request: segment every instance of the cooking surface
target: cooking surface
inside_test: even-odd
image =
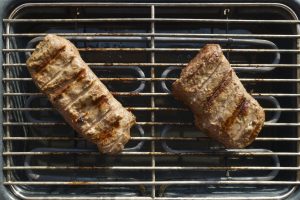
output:
[[[4,102],[3,111],[4,117],[3,128],[5,185],[12,193],[22,199],[48,199],[77,197],[82,199],[139,197],[144,198],[201,198],[218,199],[247,198],[250,194],[253,199],[276,199],[288,196],[299,182],[297,177],[298,163],[297,159],[299,142],[297,132],[299,125],[297,116],[298,112],[297,71],[300,66],[297,59],[298,20],[292,10],[280,4],[206,4],[202,3],[190,4],[152,4],[102,3],[52,4],[25,4],[14,10],[4,21],[4,55],[3,72]],[[78,48],[82,57],[121,103],[137,116],[137,124],[131,131],[132,139],[121,154],[117,156],[99,155],[95,146],[82,138],[68,126],[34,85],[26,68],[25,61],[37,44],[47,32],[64,36],[72,41]],[[264,128],[254,143],[246,149],[227,150],[194,128],[192,113],[173,98],[170,92],[171,83],[179,76],[180,71],[202,46],[208,43],[219,43],[224,50],[225,55],[232,65],[246,88],[260,103],[265,108],[266,120]]]

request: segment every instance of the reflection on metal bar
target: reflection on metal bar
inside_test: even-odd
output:
[[[208,149],[207,151],[191,152],[172,153],[170,152],[158,152],[160,151],[152,152],[123,152],[115,156],[154,156],[152,155],[159,156],[270,156],[274,155],[281,156],[300,156],[300,152],[233,152],[218,150],[219,151],[213,150],[209,151]],[[95,150],[96,151],[81,152],[83,151],[75,151],[69,152],[71,151],[55,152],[29,152],[25,151],[21,152],[15,152],[11,151],[9,152],[5,151],[3,152],[3,156],[23,156],[27,155],[46,156],[58,156],[73,155],[84,156],[88,155],[93,156],[99,156],[99,152]]]
[[[31,122],[3,122],[2,125],[5,126],[54,126],[59,125],[63,126],[68,125],[64,122],[35,122],[37,123]],[[178,126],[192,126],[193,124],[194,123],[182,122],[154,122],[149,121],[145,122],[136,122],[137,125],[141,125],[146,126],[146,125],[151,126],[171,125]],[[265,121],[264,126],[284,126],[299,127],[300,125],[300,123],[278,123],[266,122]]]
[[[111,92],[113,95],[118,96],[172,96],[172,94],[170,93],[163,92],[151,93],[145,92],[141,93],[133,92]],[[250,95],[255,96],[266,96],[283,97],[299,97],[300,95],[300,94],[284,93],[253,93]],[[3,96],[44,96],[43,93],[37,93],[39,92],[34,93],[28,92],[22,92],[18,93],[14,92],[15,93],[9,93],[5,92],[4,94],[3,92]]]
[[[32,181],[9,181],[11,182],[4,181],[3,184],[6,185],[74,185],[126,185],[124,186],[131,185],[254,185],[252,184],[259,185],[300,185],[300,181],[194,181],[190,180],[192,181],[154,181],[156,182],[148,181],[108,181],[102,182],[84,181],[72,181],[68,182],[62,181],[40,181],[36,182]]]
[[[154,169],[163,171],[174,170],[182,171],[187,170],[208,171],[212,171],[216,170],[217,171],[222,170],[220,171],[227,170],[279,170],[292,171],[296,171],[300,170],[300,167],[281,167],[257,166],[259,167],[253,166],[230,166],[226,167],[208,166],[195,167],[191,166],[192,167],[186,166],[158,166],[154,167],[148,166],[103,166],[105,167],[97,166],[39,166],[29,165],[27,166],[5,166],[4,165],[3,170],[120,170],[133,171],[137,170],[141,170],[145,171]]]
[[[263,3],[259,2],[251,3],[246,2],[240,3],[229,3],[225,2],[219,3],[218,2],[210,3],[203,2],[199,3],[187,3],[189,4],[181,3],[170,3],[172,2],[164,3],[153,3],[155,2],[147,3],[132,3],[124,2],[112,3],[102,2],[100,3],[96,2],[92,3],[88,2],[89,3],[83,2],[85,3],[71,2],[60,2],[58,3],[26,3],[21,5],[15,9],[15,12],[28,7],[44,7],[48,8],[65,7],[76,7],[80,6],[89,7],[112,7],[116,6],[121,7],[149,7],[153,6],[158,7],[164,7],[168,8],[172,7],[177,8],[183,7],[181,8],[190,7],[203,7],[201,8],[211,7],[215,8],[227,6],[230,7],[266,7],[264,6],[275,8],[280,8],[292,12],[289,7],[285,6],[284,4],[276,3]],[[296,16],[295,19],[297,19]]]
[[[35,141],[42,140],[46,141],[55,140],[68,141],[81,140],[85,140],[84,138],[80,137],[64,137],[66,136],[57,137],[53,136],[53,137],[46,136],[40,137],[14,137],[4,136],[3,139],[5,141]],[[211,139],[205,136],[201,137],[174,137],[170,136],[172,137],[131,137],[132,142],[133,141],[149,141],[153,140],[160,141],[196,141],[207,140],[211,140]],[[300,138],[286,137],[258,137],[254,140],[259,141],[276,141],[280,142],[293,141],[300,141]],[[287,133],[283,133],[281,134],[285,134]]]
[[[111,69],[118,69],[118,67],[123,66],[136,66],[143,67],[147,66],[154,67],[165,67],[174,66],[183,67],[187,65],[186,63],[140,63],[87,63],[91,68],[95,68],[96,66],[101,67],[113,66],[115,67]],[[289,68],[299,68],[300,66],[300,64],[262,64],[256,63],[258,64],[231,64],[232,67],[235,68],[251,67],[256,68],[264,67]],[[10,63],[12,64],[7,63],[3,63],[3,66],[6,67],[26,67],[26,64],[24,63]]]
[[[120,52],[118,51],[135,52],[197,52],[202,48],[78,48],[79,51],[86,52],[103,52],[101,51],[108,52],[115,51]],[[224,52],[229,52],[250,53],[299,53],[300,51],[299,49],[256,49],[252,48],[246,49],[227,49],[225,48],[221,50]],[[34,51],[34,49],[20,48],[17,48],[13,49],[2,49],[3,53],[18,52],[30,52]]]
[[[156,19],[150,18],[91,18],[85,19],[81,18],[71,19],[73,18],[65,19],[32,19],[27,18],[29,19],[3,19],[4,24],[5,23],[31,23],[52,22],[60,23],[75,22],[87,23],[102,22],[192,22],[213,23],[258,23],[269,24],[267,23],[274,24],[299,24],[300,20],[254,20],[232,19],[203,19],[181,18],[154,18]]]
[[[168,107],[157,107],[153,108],[149,107],[124,107],[127,109],[131,111],[177,111],[190,112],[190,110],[186,108]],[[55,108],[49,107],[27,107],[17,108],[19,107],[12,108],[4,107],[3,110],[4,112],[15,111],[55,111]],[[300,110],[300,108],[264,108],[265,111],[269,111],[271,112],[275,111],[286,112],[299,112]]]
[[[129,78],[123,77],[121,78],[117,77],[113,77],[111,78],[99,78],[99,80],[104,81],[175,81],[177,78],[137,78]],[[267,78],[269,79],[257,78],[241,78],[239,79],[243,82],[281,82],[296,83],[300,82],[300,79],[276,79],[278,78],[273,79]],[[32,81],[32,78],[17,78],[11,77],[13,78],[3,78],[3,81]],[[238,69],[237,71],[239,71]]]
[[[98,36],[106,37],[110,36],[119,37],[125,36],[132,37],[137,37],[135,36],[144,37],[148,37],[152,36],[157,38],[158,37],[170,37],[171,34],[173,38],[176,37],[182,37],[186,38],[195,37],[195,39],[198,37],[202,38],[203,37],[220,37],[241,38],[275,38],[285,38],[283,39],[289,38],[293,39],[296,38],[300,38],[300,35],[290,34],[285,35],[283,34],[229,34],[231,33],[225,34],[217,34],[213,33],[209,34],[195,33],[121,33],[123,32],[117,33],[67,33],[59,32],[61,33],[56,32],[58,33],[51,33],[57,35],[66,37],[68,39],[89,39],[93,40],[94,37],[100,37]],[[1,35],[4,37],[43,37],[47,35],[47,33],[8,33],[10,34],[5,33]]]

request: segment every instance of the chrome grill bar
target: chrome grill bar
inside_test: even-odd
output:
[[[237,185],[241,184],[248,185],[254,185],[252,184],[261,185],[300,185],[300,181],[258,181],[260,182],[254,181],[171,181],[173,182],[165,181],[148,182],[146,181],[138,181],[134,182],[132,181],[120,182],[122,181],[116,182],[81,182],[77,181],[71,182],[49,182],[51,181],[43,182],[39,182],[27,181],[29,182],[21,181],[14,181],[9,182],[4,182],[4,185],[126,185],[178,185],[205,185],[209,184],[216,185],[229,185],[227,184]]]
[[[18,166],[8,167],[4,166],[3,169],[6,170],[29,170],[27,169],[34,170],[87,170],[128,170],[130,171],[141,170],[145,171],[150,170],[159,170],[163,171],[174,170],[187,170],[208,171],[239,170],[276,170],[300,170],[300,167],[252,167],[248,166],[236,167],[188,167],[164,166],[158,166],[154,167],[144,166],[108,166],[104,167],[82,166],[30,166]]]
[[[186,152],[180,153],[180,156],[300,156],[300,153],[288,152],[234,152],[225,152],[219,151],[217,152]],[[98,156],[100,152],[94,151],[84,151],[86,152],[78,151],[73,151],[51,152],[44,152],[46,151],[38,152],[3,152],[3,156],[11,157],[12,156],[24,156],[28,155],[33,156],[63,156],[72,155],[85,156],[89,155],[94,156]],[[125,156],[158,156],[171,156],[175,157],[179,155],[176,153],[165,152],[161,152],[155,151],[157,152],[123,152],[118,155]]]
[[[151,197],[154,198],[156,197],[156,189],[154,184],[151,189]],[[152,4],[151,9],[151,18],[152,20],[155,19],[155,8]],[[156,171],[153,169],[151,172],[152,178],[152,182],[156,182]],[[156,165],[155,157],[154,154],[151,158],[151,166],[154,168]],[[154,37],[151,37],[151,44],[150,42],[151,49],[155,49],[155,41]],[[155,52],[151,52],[150,62],[153,63],[155,63]],[[155,152],[155,140],[154,140],[152,141],[151,142],[151,152]],[[151,23],[151,33],[155,33],[155,24],[153,20]],[[155,94],[155,85],[152,81],[150,86],[151,88],[151,93]],[[155,78],[155,68],[153,67],[151,67],[151,77],[152,79]],[[155,112],[151,111],[151,122],[154,123],[155,123]],[[153,96],[151,96],[151,108],[155,108],[155,100]],[[155,137],[155,126],[151,126],[151,137]]]
[[[124,66],[134,66],[143,67],[147,66],[157,67],[176,66],[183,67],[187,64],[175,63],[133,63],[87,63],[90,67],[101,66],[113,66],[117,68],[117,67]],[[300,66],[300,64],[232,64],[230,65],[234,68],[249,67],[257,68],[262,67],[276,67],[290,68],[299,68]],[[3,67],[26,67],[26,64],[24,63],[15,63],[9,64],[5,63],[4,62]]]
[[[149,141],[153,140],[158,141],[164,140],[171,141],[194,141],[205,140],[209,140],[209,138],[204,136],[202,137],[131,137],[131,140],[136,141]],[[77,140],[85,140],[84,138],[80,137],[5,137],[4,135],[3,139],[4,141],[17,140],[29,140],[27,141],[33,140],[31,141],[38,140],[46,140],[44,141],[51,140],[64,140],[68,141]],[[257,137],[256,140],[257,141],[300,141],[300,138],[296,138],[286,137],[288,138],[282,137]]]
[[[145,93],[127,92],[110,92],[115,96],[170,96],[173,94],[169,93],[149,93],[143,92]],[[296,97],[300,96],[300,94],[280,93],[252,93],[252,96],[265,96],[284,97]],[[41,93],[31,93],[27,92],[17,93],[5,93],[7,92],[3,93],[3,96],[45,96]]]
[[[49,126],[64,125],[68,125],[64,122],[35,122],[37,123],[31,122],[3,122],[2,125],[6,127],[7,126]],[[150,126],[160,126],[165,125],[184,126],[193,126],[193,123],[177,122],[141,122],[137,121],[136,123],[137,125]],[[295,127],[299,127],[300,125],[300,123],[278,123],[266,122],[265,121],[264,126],[285,126],[290,127],[288,126]]]
[[[118,51],[129,52],[197,52],[201,49],[197,48],[79,48],[77,49],[81,52],[102,52],[115,51],[120,52]],[[258,53],[275,53],[273,52],[280,53],[299,53],[300,51],[299,49],[228,49],[224,48],[222,52],[234,52],[247,53],[251,52]],[[20,49],[21,48],[16,48],[14,49],[2,49],[3,53],[16,52],[32,52],[35,50],[33,49],[28,49],[24,48]]]
[[[174,81],[178,78],[121,78],[117,77],[115,78],[99,78],[99,80],[104,81]],[[300,79],[261,79],[253,78],[255,79],[247,78],[241,78],[240,80],[243,82],[300,82]],[[32,81],[32,78],[3,78],[3,81]]]
[[[36,23],[47,22],[64,23],[68,22],[72,23],[77,22],[85,23],[104,22],[158,22],[192,22],[213,23],[242,23],[244,24],[249,23],[278,24],[299,24],[300,20],[251,20],[229,19],[192,19],[184,18],[186,19],[178,18],[157,18],[153,19],[149,18],[100,18],[102,19],[96,18],[89,18],[87,19],[3,19],[4,24],[5,23]]]
[[[157,107],[153,108],[145,107],[127,107],[125,108],[131,111],[186,111],[186,112],[190,110],[186,108],[168,107]],[[32,108],[26,107],[28,108],[3,108],[3,111],[8,111],[6,112],[13,111],[55,111],[56,109],[50,107],[48,108]],[[265,111],[280,111],[295,112],[299,112],[300,110],[298,107],[297,109],[291,108],[264,108]]]
[[[241,38],[294,38],[299,38],[300,36],[298,35],[286,35],[278,34],[274,35],[270,34],[265,35],[263,34],[194,34],[188,33],[184,34],[176,33],[52,33],[61,36],[63,36],[69,39],[86,39],[91,40],[95,39],[89,37],[106,36],[127,36],[132,37],[137,36],[141,36],[148,37],[146,36],[165,37],[170,37],[171,34],[173,38],[174,37],[184,37],[186,40],[190,37],[197,37],[201,38],[206,37],[212,38],[211,37],[220,37]],[[1,36],[6,37],[39,37],[47,35],[44,33],[15,33],[11,34],[4,34]]]

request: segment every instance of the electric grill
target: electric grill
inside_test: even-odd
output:
[[[300,170],[299,99],[300,54],[299,45],[300,32],[298,15],[300,6],[297,1],[231,2],[164,2],[140,3],[118,2],[39,2],[25,3],[9,1],[2,1],[2,12],[2,73],[2,124],[1,139],[2,154],[0,158],[1,199],[183,199],[299,199]],[[26,68],[25,62],[37,43],[48,33],[54,33],[65,37],[73,42],[79,50],[83,58],[119,101],[137,116],[137,124],[131,131],[132,138],[122,153],[116,156],[99,155],[96,147],[81,137],[67,125],[43,95],[37,90]],[[230,62],[248,91],[257,99],[267,112],[265,126],[254,143],[246,149],[226,149],[194,128],[192,113],[171,95],[171,84],[179,75],[180,71],[202,46],[208,43],[220,43],[227,58]]]

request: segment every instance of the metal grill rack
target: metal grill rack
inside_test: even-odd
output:
[[[282,4],[272,3],[76,3],[26,3],[15,8],[3,21],[4,29],[2,37],[4,42],[2,71],[3,75],[3,158],[4,184],[11,194],[21,199],[127,199],[131,197],[138,199],[241,199],[263,199],[284,199],[294,192],[299,184],[299,110],[299,70],[300,66],[299,53],[299,20],[291,8]],[[78,48],[83,58],[119,101],[137,116],[137,125],[132,130],[132,139],[123,153],[117,156],[99,155],[95,146],[82,138],[68,126],[34,85],[27,71],[25,62],[37,43],[48,33],[54,33],[70,39]],[[219,43],[246,88],[264,107],[267,119],[263,130],[252,146],[246,149],[226,149],[195,129],[191,112],[181,104],[173,99],[169,89],[171,84],[178,76],[180,71],[205,43]]]

